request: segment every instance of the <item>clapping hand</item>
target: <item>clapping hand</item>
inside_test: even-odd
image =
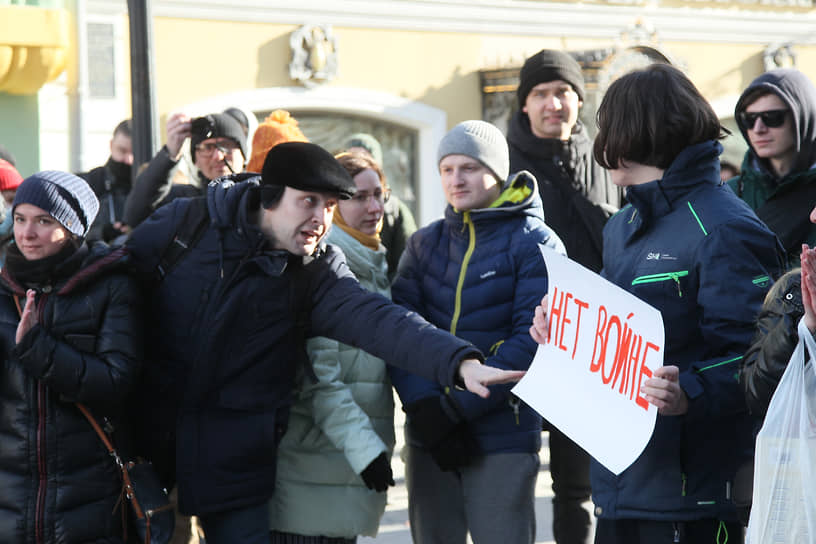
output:
[[[25,305],[22,311],[20,321],[17,328],[15,338],[16,343],[19,344],[25,335],[37,322],[35,296],[35,290],[29,289],[26,293],[26,298]]]

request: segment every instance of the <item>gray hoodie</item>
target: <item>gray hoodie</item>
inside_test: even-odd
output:
[[[746,97],[758,88],[762,88],[778,96],[789,108],[793,117],[796,140],[797,159],[790,174],[807,170],[816,162],[816,87],[805,74],[795,69],[784,68],[769,71],[754,79],[741,95],[735,109],[735,117],[748,106]],[[751,145],[746,130],[740,126],[741,134],[750,147],[749,152],[754,166],[767,173],[773,172],[766,160],[759,159]]]

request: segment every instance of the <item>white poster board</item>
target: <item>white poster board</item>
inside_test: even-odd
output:
[[[640,394],[641,383],[663,364],[664,332],[662,317],[658,310],[578,264],[548,249],[544,254],[549,276],[548,304],[549,342],[541,345],[525,377],[513,388],[513,392],[615,474],[619,474],[638,458],[652,435],[658,410]]]

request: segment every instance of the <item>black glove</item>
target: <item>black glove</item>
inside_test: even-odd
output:
[[[366,486],[370,489],[380,492],[386,491],[389,486],[394,486],[395,484],[389,458],[385,452],[382,452],[362,471],[361,476]]]
[[[466,466],[471,463],[473,459],[479,455],[479,448],[477,443],[464,423],[455,428],[453,432],[446,437],[434,447],[430,448],[429,452],[434,460],[442,471],[451,471]]]
[[[442,407],[443,397],[435,394],[435,396],[426,397],[404,406],[404,410],[407,415],[407,424],[409,428],[410,435],[417,440],[425,447],[429,449],[437,445],[456,428],[459,423]]]
[[[408,416],[407,421],[411,435],[419,441],[429,452],[441,470],[448,471],[465,466],[471,462],[473,458],[479,454],[478,447],[465,422],[452,419],[450,411],[444,409],[442,403],[445,399],[441,396],[433,396],[421,399],[404,407]]]

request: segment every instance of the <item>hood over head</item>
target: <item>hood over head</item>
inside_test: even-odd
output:
[[[748,95],[757,89],[763,89],[778,96],[790,109],[794,125],[795,139],[795,148],[798,155],[790,174],[810,169],[816,162],[816,87],[807,76],[798,70],[785,68],[768,71],[753,80],[740,97],[735,108],[735,117],[749,105],[746,99]],[[749,147],[749,152],[754,160],[760,164],[765,171],[771,171],[766,160],[760,160],[752,148],[746,130],[739,126],[742,135]]]

